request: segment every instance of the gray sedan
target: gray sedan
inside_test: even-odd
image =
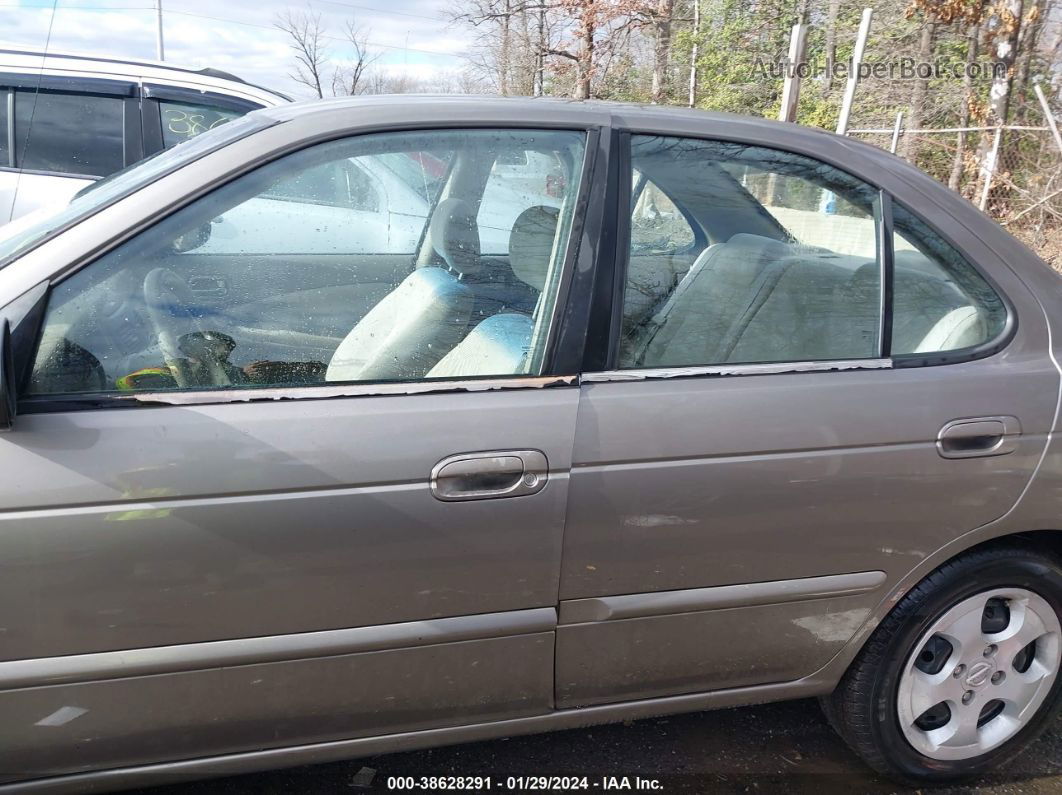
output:
[[[112,789],[772,700],[819,695],[833,724],[869,765],[899,780],[921,784],[978,774],[1018,753],[1046,727],[1062,691],[1062,453],[1059,428],[1062,283],[1039,259],[964,200],[889,154],[841,137],[755,119],[624,105],[519,100],[374,98],[328,101],[256,111],[93,186],[60,211],[11,224],[0,236],[0,792]],[[397,161],[424,201],[415,212],[382,182],[357,178]],[[418,233],[389,234],[396,217]]]

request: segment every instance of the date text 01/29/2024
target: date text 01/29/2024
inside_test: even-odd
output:
[[[597,779],[584,776],[508,776],[504,778],[487,776],[392,776],[387,779],[386,786],[389,791],[437,791],[446,790],[463,791],[487,791],[492,789],[515,791],[563,791],[567,790],[634,791],[659,791],[664,788],[658,779],[633,776],[603,776]]]

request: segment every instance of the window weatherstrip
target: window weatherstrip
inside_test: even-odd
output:
[[[894,244],[891,196],[885,192],[880,190],[878,200],[878,217],[877,221],[878,251],[880,266],[880,291],[881,295],[879,321],[879,358],[888,360],[891,355],[893,315],[894,285]]]
[[[559,340],[563,332],[563,322],[571,296],[584,236],[587,212],[593,197],[593,182],[602,132],[598,127],[588,127],[577,130],[583,134],[582,162],[572,171],[578,174],[579,184],[575,194],[567,203],[570,218],[562,250],[563,257],[552,265],[561,269],[552,286],[555,293],[551,310],[545,329],[540,331],[541,318],[536,318],[531,351],[535,351],[535,337],[545,337],[536,354],[537,362],[529,361],[542,375],[575,370],[573,363],[559,361]],[[428,233],[428,225],[424,226],[420,246]],[[542,128],[548,130],[558,130],[562,128]],[[540,311],[536,304],[535,315]],[[559,224],[563,216],[558,216]],[[546,289],[551,287],[547,282]]]
[[[7,88],[5,97],[7,115],[6,124],[6,133],[8,144],[8,167],[12,168],[16,168],[15,124],[15,92],[13,88]]]
[[[586,373],[581,376],[582,383],[622,382],[704,376],[740,376],[794,373],[890,369],[894,366],[889,358],[836,360],[743,364],[683,367],[669,367],[606,371]]]
[[[600,339],[599,329],[602,325],[600,314],[601,308],[594,298],[607,267],[602,264],[607,262],[606,250],[611,238],[602,231],[612,223],[604,204],[615,194],[609,181],[614,164],[613,154],[615,134],[609,126],[591,128],[588,135],[587,152],[579,201],[576,205],[564,273],[554,308],[555,316],[546,350],[544,373],[549,374],[564,374],[588,369],[583,358]],[[603,359],[596,367],[605,367]]]
[[[618,146],[615,155],[618,180],[616,184],[615,231],[613,236],[615,243],[610,325],[605,362],[610,369],[617,366],[622,329],[622,325],[627,276],[630,264],[633,203],[632,177],[633,171],[632,148],[632,133],[620,130],[617,135]],[[638,188],[643,189],[648,180],[643,174]]]
[[[483,392],[522,389],[538,389],[574,386],[578,380],[575,375],[515,376],[505,377],[463,378],[399,382],[349,383],[340,382],[312,385],[254,388],[181,390],[163,391],[48,394],[29,396],[19,401],[18,414],[63,412],[92,409],[106,409],[141,406],[173,406],[230,404],[300,400],[393,396],[456,392]]]

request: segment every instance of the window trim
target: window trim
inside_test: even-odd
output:
[[[832,359],[761,363],[659,367],[620,369],[616,368],[622,323],[623,299],[629,262],[629,251],[617,253],[615,277],[618,291],[612,302],[612,328],[605,367],[585,368],[581,380],[585,382],[634,381],[684,377],[771,374],[777,365],[779,373],[836,371],[922,367],[963,363],[989,357],[1005,349],[1017,334],[1018,318],[1013,302],[993,278],[952,238],[918,212],[899,201],[906,212],[921,222],[964,259],[972,269],[999,297],[1006,311],[1004,327],[996,337],[976,346],[931,354],[920,353],[891,355],[892,312],[880,318],[878,356],[864,359]],[[612,128],[625,136],[627,164],[626,181],[630,183],[631,137],[635,135],[669,137],[711,142],[733,143],[796,155],[830,166],[865,184],[876,191],[881,218],[876,220],[876,235],[886,235],[884,244],[879,243],[877,255],[881,285],[881,305],[892,310],[894,269],[892,194],[873,179],[856,173],[832,157],[800,151],[792,147],[736,136],[671,132],[647,128],[622,127]],[[618,235],[626,224],[628,237],[631,219],[618,216],[613,235]],[[852,366],[855,362],[867,363],[861,367]]]
[[[5,105],[6,118],[5,129],[1,134],[6,138],[7,152],[7,162],[5,168],[17,170],[16,161],[15,144],[16,140],[15,127],[15,91],[13,87],[7,86],[2,86],[3,101]]]
[[[146,408],[187,405],[217,405],[282,401],[463,392],[507,391],[512,389],[578,387],[578,367],[558,369],[558,341],[563,333],[570,333],[569,301],[578,302],[584,285],[575,283],[574,275],[586,241],[585,221],[592,208],[602,206],[608,194],[592,190],[608,161],[608,146],[600,147],[600,140],[609,138],[607,125],[591,123],[520,123],[507,120],[493,124],[481,121],[462,123],[384,125],[354,132],[339,130],[301,140],[273,151],[268,158],[244,162],[237,170],[186,195],[145,226],[135,227],[83,260],[72,264],[48,282],[45,313],[52,288],[136,236],[209,194],[266,165],[303,150],[336,140],[392,133],[455,130],[531,130],[579,132],[585,136],[582,168],[556,297],[546,333],[541,374],[423,379],[402,381],[347,382],[239,389],[207,388],[153,392],[68,393],[19,397],[17,414],[41,414],[117,408]],[[43,333],[43,316],[41,326],[36,332],[28,372],[36,358]],[[584,276],[594,277],[596,270],[592,266]],[[600,235],[596,234],[590,242],[596,246]]]
[[[284,387],[195,389],[152,392],[74,393],[25,397],[19,399],[17,414],[40,414],[102,409],[155,408],[179,406],[224,405],[389,396],[406,396],[447,393],[477,393],[534,388],[578,387],[578,378],[575,374],[563,376],[547,375],[469,377],[404,381],[342,382]]]
[[[879,358],[890,358],[892,342],[894,285],[894,249],[891,196],[884,191],[879,191],[875,203],[877,245],[876,255],[879,262],[880,297],[879,312]]]
[[[149,82],[143,82],[141,89],[141,98],[182,103],[206,107],[216,107],[222,110],[242,111],[244,114],[267,107],[262,103],[214,91],[203,91],[186,87],[163,85]]]
[[[995,355],[1009,346],[1017,332],[1019,320],[1016,308],[1009,296],[987,272],[948,234],[924,216],[889,194],[889,227],[893,230],[892,203],[899,203],[906,212],[923,224],[947,245],[963,258],[967,265],[990,287],[1000,300],[1006,312],[1006,318],[1002,329],[997,336],[978,345],[956,350],[931,353],[890,354],[895,368],[928,367],[969,362]]]
[[[109,78],[78,76],[62,76],[51,74],[0,71],[0,86],[9,89],[21,89],[44,92],[123,97],[137,97],[137,85],[135,80],[130,78]]]

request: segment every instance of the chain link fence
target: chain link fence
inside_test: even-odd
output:
[[[850,136],[897,153],[949,187],[955,189],[1021,239],[1056,269],[1062,271],[1062,153],[1049,126],[1004,126],[906,130],[902,128],[849,129]]]

